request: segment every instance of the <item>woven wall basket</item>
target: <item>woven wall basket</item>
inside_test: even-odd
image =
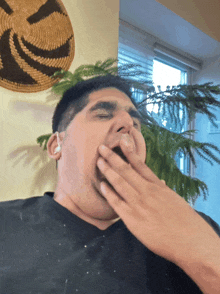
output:
[[[75,50],[74,35],[72,26],[66,10],[61,0],[0,0],[0,86],[16,92],[36,92],[48,89],[60,79],[50,77],[57,71],[63,69],[68,70],[73,60]]]

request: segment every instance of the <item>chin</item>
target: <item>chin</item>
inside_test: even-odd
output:
[[[105,221],[115,220],[113,219],[119,218],[119,217],[113,209],[112,208],[108,211],[103,212],[105,213],[102,212],[102,216],[99,218],[97,218],[97,219]]]
[[[97,201],[95,201],[96,203],[94,207],[94,211],[91,213],[94,218],[101,220],[112,220],[116,218],[118,218],[118,216],[116,213],[99,191],[98,187],[97,189],[98,183],[97,185],[93,183],[92,185],[96,196]]]
[[[96,208],[93,214],[94,214],[94,218],[101,220],[107,220],[105,221],[116,219],[114,218],[118,218],[118,216],[117,214],[109,204],[106,199],[102,196],[101,197],[101,202],[98,208],[97,206]]]

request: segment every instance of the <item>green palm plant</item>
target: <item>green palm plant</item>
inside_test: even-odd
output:
[[[147,151],[146,164],[159,178],[165,180],[167,185],[188,202],[195,203],[196,199],[203,193],[205,200],[208,192],[207,185],[198,179],[185,174],[180,171],[175,160],[176,155],[181,153],[190,158],[193,165],[196,166],[193,150],[200,156],[211,163],[213,165],[212,160],[220,164],[220,159],[215,156],[210,150],[211,148],[220,153],[220,150],[214,144],[196,142],[191,137],[195,130],[180,132],[186,120],[190,123],[197,113],[202,113],[207,115],[212,124],[216,126],[214,119],[216,119],[215,115],[207,107],[220,107],[220,102],[213,96],[220,95],[220,87],[209,83],[201,85],[179,85],[171,88],[167,87],[166,91],[161,91],[159,86],[157,91],[139,65],[135,64],[126,64],[122,66],[116,66],[117,60],[110,58],[103,62],[99,61],[92,65],[83,65],[76,69],[74,73],[67,71],[61,71],[54,74],[54,77],[59,77],[60,81],[52,87],[52,91],[56,94],[59,100],[65,91],[79,82],[92,77],[109,74],[118,75],[127,80],[133,90],[133,94],[141,94],[141,102],[136,102],[134,97],[132,101],[142,116],[142,124],[141,131],[146,143]],[[47,142],[51,134],[46,134],[37,138],[37,142],[45,151]],[[158,115],[154,111],[149,112],[146,107],[148,104],[158,105]],[[162,123],[162,118],[166,118],[174,128],[166,129]],[[180,108],[182,111],[182,118],[180,118]]]

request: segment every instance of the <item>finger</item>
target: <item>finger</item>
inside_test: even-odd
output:
[[[101,154],[106,161],[112,168],[114,170],[128,183],[129,183],[131,187],[140,194],[142,193],[146,193],[146,191],[148,188],[146,185],[146,179],[145,179],[127,163],[117,154],[112,151],[112,150],[105,146],[100,146],[99,149],[100,154]]]
[[[142,160],[141,162],[140,156],[138,156],[135,152],[131,151],[130,152],[128,147],[127,149],[127,144],[123,137],[122,138],[120,141],[120,146],[124,154],[131,165],[143,178],[147,180],[160,186],[160,187],[164,187],[164,185],[161,181],[152,171]]]
[[[160,180],[150,169],[141,159],[135,152],[129,152],[123,144],[121,139],[120,144],[122,150],[129,162],[130,166],[117,154],[107,147],[103,145],[99,146],[99,152],[112,167],[125,179],[140,193],[144,193],[143,189],[147,190],[146,184],[146,180],[150,182],[158,185],[164,188],[164,184]]]
[[[117,214],[122,220],[126,219],[128,215],[131,215],[131,209],[127,203],[115,193],[115,192],[107,183],[103,182],[101,182],[101,186],[100,187],[103,197],[105,197],[109,204],[114,210]]]
[[[121,197],[122,200],[129,203],[133,202],[138,199],[138,193],[122,176],[112,169],[110,165],[103,159],[99,158],[97,162],[97,165],[100,170],[104,175],[108,181],[112,186],[115,190],[117,194]]]

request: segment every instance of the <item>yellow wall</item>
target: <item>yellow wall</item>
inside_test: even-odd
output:
[[[41,135],[51,133],[51,121],[54,108],[58,100],[53,100],[57,97],[51,95],[51,89],[31,94],[17,93],[0,87],[0,140],[1,144],[0,169],[0,201],[26,198],[34,196],[41,195],[46,191],[53,191],[55,187],[56,177],[56,171],[54,162],[48,159],[46,151],[43,151],[36,143],[36,138]],[[119,18],[119,0],[62,0],[72,23],[75,39],[75,57],[70,68],[72,72],[82,64],[92,64],[99,60],[103,61],[110,57],[117,58]]]
[[[211,37],[220,42],[220,0],[155,0],[160,3],[196,27]]]

